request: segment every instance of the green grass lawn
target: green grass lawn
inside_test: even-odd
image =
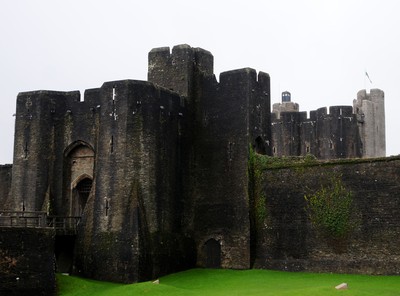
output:
[[[85,296],[94,295],[98,296],[107,295],[117,296],[134,295],[161,295],[165,296],[172,295],[201,295],[212,296],[227,295],[231,296],[240,295],[309,296],[327,295],[354,296],[358,295],[389,296],[400,296],[400,276],[375,276],[331,274],[297,273],[263,270],[247,270],[243,271],[225,270],[195,269],[178,273],[160,278],[160,284],[155,284],[148,282],[127,285],[96,281],[63,275],[57,275],[60,296]],[[349,290],[335,290],[335,286],[345,281],[349,286]]]

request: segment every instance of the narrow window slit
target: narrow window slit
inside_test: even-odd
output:
[[[24,158],[27,159],[28,157],[28,151],[29,153],[28,146],[28,142],[25,142],[24,149]]]
[[[107,218],[108,214],[109,206],[109,202],[107,198],[105,201],[105,215]]]
[[[114,151],[114,138],[115,137],[111,136],[110,145],[110,152],[113,153]]]
[[[228,153],[230,162],[231,160],[232,162],[233,156],[233,143],[231,142],[229,142]]]

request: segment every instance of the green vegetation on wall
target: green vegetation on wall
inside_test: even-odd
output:
[[[261,227],[267,215],[265,202],[266,200],[265,194],[263,189],[262,174],[264,166],[264,162],[265,156],[257,154],[250,146],[249,153],[248,171],[249,181],[249,195],[250,215],[251,221],[253,225],[258,229]]]
[[[297,169],[310,165],[314,165],[318,162],[314,156],[308,155],[305,157],[272,157],[256,153],[250,145],[249,150],[248,172],[249,180],[249,195],[250,213],[251,221],[256,228],[260,229],[267,217],[266,198],[264,187],[264,181],[265,182],[263,174],[264,170],[269,169],[274,169],[286,167],[294,167]]]
[[[307,194],[304,197],[307,203],[307,211],[313,225],[324,235],[333,239],[341,239],[346,238],[349,233],[353,230],[354,224],[351,220],[351,213],[353,201],[353,193],[345,188],[339,176],[334,176],[330,178],[328,185],[322,185],[320,189],[313,193]]]

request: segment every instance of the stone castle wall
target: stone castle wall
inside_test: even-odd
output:
[[[348,106],[335,106],[329,107],[329,114],[327,108],[320,108],[311,112],[308,118],[306,112],[299,112],[298,104],[290,102],[290,92],[284,102],[275,104],[272,113],[272,155],[277,157],[288,156],[304,156],[310,153],[319,159],[358,158],[382,157],[386,156],[385,134],[384,92],[378,89],[373,89],[367,94],[365,90],[358,92],[357,99],[353,103],[354,107]]]
[[[257,244],[257,257],[255,267],[262,268],[297,271],[375,274],[400,274],[400,251],[399,247],[400,227],[400,159],[395,157],[363,161],[331,162],[265,170],[263,176],[263,191],[265,195],[266,216]],[[341,242],[339,250],[336,242],[320,234],[310,222],[306,209],[306,202],[303,195],[318,191],[324,183],[333,175],[340,176],[345,188],[353,193],[352,221],[356,223],[356,227],[347,238]]]
[[[248,148],[250,144],[257,146],[261,153],[269,150],[268,142],[270,131],[269,101],[270,87],[268,74],[258,73],[251,69],[244,69],[222,73],[218,84],[213,73],[213,57],[209,52],[184,45],[174,47],[171,52],[166,48],[152,50],[149,55],[149,80],[164,87],[179,91],[183,96],[186,108],[185,121],[186,126],[182,134],[183,176],[183,191],[185,199],[184,216],[184,232],[193,238],[196,246],[197,262],[198,266],[209,266],[214,264],[228,268],[249,268],[250,244],[247,193],[247,170]],[[220,258],[208,259],[213,244],[220,252]],[[238,223],[232,224],[233,219]],[[221,177],[225,182],[221,182]]]
[[[398,192],[397,183],[390,183],[387,191],[380,173],[389,180],[397,181],[397,159],[386,163],[395,167],[384,172],[382,161],[362,162],[349,165],[333,164],[306,167],[300,177],[298,170],[284,169],[265,171],[265,191],[267,198],[267,226],[255,241],[249,196],[251,189],[248,168],[250,150],[262,154],[280,156],[313,154],[319,158],[361,157],[363,144],[359,125],[361,113],[354,114],[349,106],[330,107],[329,115],[325,107],[311,112],[308,119],[305,112],[282,112],[279,119],[270,114],[270,78],[268,74],[248,68],[220,73],[219,83],[213,73],[213,56],[207,51],[181,44],[171,50],[165,47],[152,50],[149,54],[148,81],[126,80],[107,82],[98,88],[86,90],[82,102],[79,92],[36,91],[20,93],[17,99],[14,157],[11,179],[9,167],[1,167],[1,199],[8,195],[3,209],[48,212],[53,215],[82,217],[75,242],[72,269],[73,273],[95,279],[129,283],[151,279],[176,271],[197,266],[243,269],[255,266],[271,268],[311,269],[311,265],[333,258],[348,262],[330,254],[316,238],[305,216],[301,188],[316,188],[318,176],[326,176],[328,167],[342,173],[349,187],[356,192],[358,206],[368,215],[374,215],[361,200],[367,195],[373,204],[373,191],[363,192],[373,182],[383,193],[376,209],[385,209],[385,194]],[[377,256],[366,244],[369,224],[356,235],[356,245]],[[360,254],[353,248],[349,255],[359,261]],[[366,182],[364,188],[357,187],[358,182]],[[382,121],[374,127],[382,128]]]
[[[21,228],[16,228],[0,227],[0,294],[14,296],[37,295],[44,295],[49,296],[56,295],[55,265],[54,254],[54,239],[55,233],[53,229]]]
[[[15,139],[15,151],[11,187],[6,209],[32,211],[46,211],[53,215],[82,216],[76,241],[76,249],[72,269],[74,273],[97,279],[125,282],[141,281],[193,266],[219,266],[229,268],[250,268],[250,230],[247,194],[248,188],[247,164],[249,144],[261,153],[269,153],[270,123],[270,84],[268,74],[245,69],[222,73],[218,84],[213,73],[213,56],[207,51],[182,45],[172,48],[153,49],[149,55],[149,82],[129,80],[106,82],[100,88],[87,90],[81,102],[79,92],[34,91],[18,94]],[[214,248],[218,249],[218,256],[211,258]],[[221,183],[221,178],[228,184]]]
[[[0,165],[0,204],[4,205],[6,202],[8,198],[9,192],[11,187],[12,173],[12,165]]]
[[[357,117],[353,112],[351,106],[335,106],[329,108],[329,115],[326,108],[321,108],[315,111],[310,112],[309,119],[306,112],[281,112],[279,120],[273,112],[272,117],[272,155],[277,157],[288,156],[303,156],[311,154],[320,159],[355,158],[362,157],[361,145],[361,139],[359,135],[359,130]]]
[[[179,96],[167,90],[159,88],[148,82],[131,81],[107,82],[102,87],[100,93],[101,109],[99,119],[99,131],[96,151],[94,187],[89,197],[83,216],[82,232],[78,236],[78,250],[75,266],[76,273],[91,277],[106,280],[132,282],[155,277],[182,268],[185,262],[178,262],[187,250],[181,248],[181,223],[179,214],[182,209],[182,198],[180,190],[180,157],[177,145],[180,141],[178,133],[184,111],[181,107]]]
[[[90,147],[96,147],[96,123],[98,102],[89,96],[86,101],[81,102],[79,92],[34,91],[30,92],[20,93],[17,98],[17,116],[15,130],[14,155],[11,192],[6,208],[14,210],[39,211],[48,209],[50,203],[53,211],[60,215],[68,215],[70,210],[70,197],[63,194],[70,185],[62,182],[66,180],[66,171],[65,154],[68,147],[77,141],[83,141]]]

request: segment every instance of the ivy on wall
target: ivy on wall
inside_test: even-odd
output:
[[[325,236],[335,239],[343,239],[347,237],[355,227],[354,223],[352,223],[351,218],[353,199],[353,193],[345,188],[341,180],[340,176],[332,176],[327,185],[322,185],[320,189],[315,192],[304,195],[307,205],[306,209],[313,226]]]
[[[265,157],[256,153],[250,145],[249,152],[248,170],[249,182],[249,193],[250,215],[251,221],[253,225],[259,230],[262,226],[265,219],[267,215],[266,206],[265,204],[266,200],[265,194],[263,188],[263,181],[262,183],[263,172],[265,165],[263,161]]]

